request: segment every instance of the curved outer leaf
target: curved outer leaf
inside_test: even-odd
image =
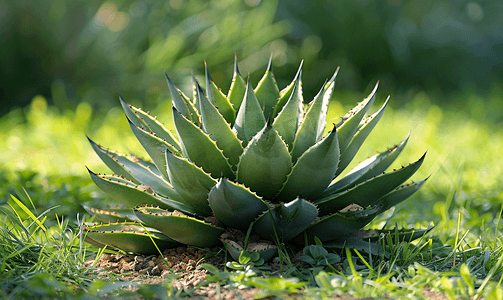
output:
[[[241,105],[237,114],[235,123],[233,129],[237,131],[237,136],[242,142],[243,146],[246,146],[249,141],[263,128],[266,123],[262,110],[255,94],[249,78],[248,79],[246,89],[243,101]]]
[[[132,207],[144,204],[158,206],[164,208],[175,210],[175,209],[189,214],[198,214],[203,215],[205,211],[202,211],[198,208],[194,208],[182,203],[166,198],[161,197],[156,195],[147,187],[138,186],[126,180],[119,177],[100,175],[96,174],[89,170],[88,170],[92,180],[99,188],[112,197],[128,207]],[[145,191],[139,188],[140,187],[145,188]]]
[[[119,92],[119,99],[121,106],[122,106],[126,116],[130,121],[138,127],[142,128],[147,128],[150,130],[148,127],[147,123],[145,123],[143,119],[139,117],[137,113],[133,110],[133,106],[126,102],[123,98]]]
[[[190,217],[178,215],[174,215],[166,211],[160,209],[141,207],[135,208],[135,213],[140,220],[149,226],[157,229],[174,240],[184,244],[202,247],[208,247],[216,245],[219,241],[219,236],[225,231],[223,229]]]
[[[360,238],[370,242],[371,241],[376,242],[380,239],[382,234],[386,235],[390,235],[393,241],[398,240],[400,242],[404,241],[406,242],[410,242],[414,240],[422,237],[433,229],[435,227],[431,222],[427,229],[409,229],[405,228],[399,229],[369,230],[366,234],[360,237]]]
[[[428,178],[424,179],[424,180],[405,185],[402,186],[389,193],[380,199],[377,203],[382,205],[382,212],[386,211],[392,207],[397,205],[408,198],[418,190],[424,183]]]
[[[167,175],[166,168],[166,162],[164,157],[166,149],[168,149],[173,152],[179,154],[178,150],[174,147],[158,137],[153,135],[152,133],[149,133],[135,125],[128,119],[130,127],[134,134],[148,154],[158,169],[166,180],[169,180]]]
[[[293,90],[289,99],[275,119],[273,125],[279,134],[284,140],[287,145],[291,146],[295,138],[296,133],[302,119],[304,113],[303,108],[302,84],[301,77],[301,71],[299,71],[299,75],[295,83]]]
[[[216,218],[224,224],[230,227],[243,229],[248,228],[249,224],[262,213],[268,209],[268,206],[257,196],[246,187],[230,182],[225,178],[221,178],[217,184],[212,188],[208,196],[209,204]]]
[[[176,201],[180,201],[181,198],[174,189],[172,185],[161,176],[154,173],[150,167],[133,161],[127,158],[123,157],[119,161],[119,163],[123,163],[125,169],[129,172],[143,185],[151,187],[157,194],[164,196]],[[155,165],[153,168],[158,171]]]
[[[290,84],[282,90],[281,90],[279,94],[280,96],[274,108],[273,118],[276,118],[279,113],[283,108],[286,103],[290,98],[293,91],[295,85],[298,80],[301,80],[301,73],[302,71],[303,59],[300,64],[299,68],[294,78]]]
[[[425,153],[419,160],[401,169],[374,177],[348,190],[338,193],[334,195],[325,197],[314,201],[318,206],[323,215],[334,213],[350,204],[355,203],[363,207],[366,207],[378,202],[379,199],[384,196],[404,182],[414,174],[421,165],[425,157]]]
[[[154,229],[148,227],[148,235],[142,226],[137,225],[127,222],[129,223],[113,224],[105,224],[93,226],[88,226],[85,228],[86,234],[86,241],[94,245],[93,241],[99,244],[111,246],[125,251],[140,254],[155,254],[159,252],[153,242],[155,242],[160,251],[161,250],[172,248],[180,244]]]
[[[88,137],[87,137],[93,149],[99,157],[107,166],[112,172],[118,176],[122,176],[128,180],[137,184],[141,183],[129,173],[124,166],[123,163],[118,162],[119,158],[125,157],[117,153],[111,151],[97,144]]]
[[[187,119],[173,107],[173,114],[174,124],[181,143],[183,155],[188,158],[194,163],[206,172],[211,174],[215,178],[219,178],[221,175],[233,180],[235,176],[227,160],[214,141],[198,127],[192,122]]]
[[[364,121],[364,124],[362,124],[348,146],[345,151],[341,153],[341,159],[339,164],[339,168],[337,171],[336,176],[340,174],[349,164],[351,162],[363,143],[373,129],[377,124],[384,113],[386,107],[389,99],[389,96],[388,98],[380,109],[380,110]]]
[[[241,156],[237,172],[237,181],[248,187],[259,195],[265,197],[265,199],[273,199],[280,190],[286,180],[286,176],[290,173],[292,166],[291,159],[286,146],[270,123],[267,123],[264,127],[251,141]]]
[[[266,119],[272,119],[273,115],[274,107],[276,104],[279,97],[279,89],[276,82],[273,72],[272,63],[272,55],[271,55],[267,69],[264,75],[257,85],[255,90],[255,94],[259,102],[259,106],[263,108],[263,114]]]
[[[359,127],[361,121],[365,115],[365,114],[372,105],[375,99],[376,92],[378,87],[378,83],[377,83],[370,95],[366,99],[360,103],[343,117],[343,123],[338,128],[339,145],[342,153],[344,152],[350,143],[354,135],[357,131]]]
[[[140,221],[136,216],[132,208],[119,208],[97,209],[84,204],[81,204],[88,213],[96,217],[96,219],[102,222],[118,222],[135,221],[139,222]]]
[[[173,106],[183,115],[187,118],[197,123],[199,118],[196,112],[195,108],[187,96],[186,96],[176,87],[168,76],[166,72],[164,72],[170,92],[172,99]]]
[[[317,237],[323,242],[328,241],[342,239],[346,236],[362,228],[374,219],[378,214],[382,212],[382,205],[375,205],[362,210],[355,211],[340,212],[326,217],[312,225],[306,230],[309,240],[312,240],[312,238]]]
[[[279,205],[273,209],[268,211],[259,217],[256,221],[253,228],[256,234],[265,239],[275,239],[275,230],[280,240],[286,241],[290,240],[298,235],[307,228],[315,219],[318,213],[316,206],[309,202],[303,199],[298,198],[288,203]]]
[[[331,181],[336,172],[339,160],[339,152],[338,141],[335,126],[331,133],[325,137],[322,141],[309,148],[299,159],[288,176],[286,182],[276,200],[284,201],[288,201],[293,199],[300,195],[307,199],[313,199],[323,191],[324,191]]]
[[[142,128],[143,127],[147,128],[151,131],[156,135],[167,142],[168,144],[173,145],[179,152],[180,148],[179,143],[169,130],[166,129],[163,124],[162,124],[149,114],[140,109],[135,107],[128,103],[119,95],[120,102],[126,115],[130,121],[138,127]]]
[[[211,214],[210,208],[208,205],[208,194],[211,189],[217,182],[213,179],[200,168],[187,160],[187,159],[178,157],[167,151],[166,154],[166,158],[168,169],[168,174],[175,190],[182,198],[184,203],[190,206],[197,208],[204,213],[203,216],[207,216]]]
[[[246,88],[246,84],[239,71],[237,61],[237,57],[235,57],[233,78],[230,87],[227,98],[232,105],[235,112],[238,112],[245,95]]]
[[[216,85],[213,81],[208,70],[206,63],[205,62],[206,83],[207,95],[210,102],[217,107],[219,112],[225,119],[227,123],[233,124],[235,120],[236,112],[227,98],[222,92]]]
[[[128,157],[124,156],[105,150],[100,146],[96,144],[90,139],[88,138],[93,148],[98,154],[99,156],[106,155],[106,158],[111,159],[111,161],[104,162],[108,165],[115,166],[119,171],[122,170],[120,174],[113,172],[117,175],[123,176],[124,178],[137,184],[143,184],[152,188],[156,193],[174,200],[178,202],[180,198],[174,190],[170,183],[163,179],[155,165],[142,161],[135,156],[133,160]]]
[[[332,195],[344,189],[346,189],[351,185],[355,185],[369,179],[382,173],[394,162],[405,146],[408,140],[409,135],[399,144],[383,152],[377,154],[369,158],[361,163],[345,176],[331,185],[323,192],[323,196]]]
[[[225,157],[227,157],[231,165],[234,166],[239,162],[239,156],[242,154],[243,150],[241,143],[234,132],[230,128],[229,124],[210,101],[206,98],[200,89],[198,89],[197,96],[199,100],[201,108],[200,112],[201,114],[202,128],[217,145],[219,149],[221,149]]]
[[[301,156],[307,149],[316,143],[321,140],[325,128],[327,112],[333,92],[335,81],[339,69],[338,67],[331,80],[322,86],[322,87],[311,103],[302,123],[301,124],[296,134],[291,153],[294,160]]]

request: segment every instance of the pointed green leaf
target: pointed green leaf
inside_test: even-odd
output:
[[[127,252],[131,252],[137,254],[143,254],[147,255],[154,254],[158,254],[158,249],[162,251],[179,245],[179,243],[152,228],[147,228],[148,234],[143,227],[131,222],[116,224],[104,224],[92,226],[88,226],[85,228],[86,236],[86,242],[89,239],[99,244],[111,246],[113,248],[117,248]]]
[[[293,142],[292,156],[294,160],[301,156],[303,152],[316,143],[321,140],[325,128],[327,112],[335,84],[335,80],[339,69],[338,68],[328,83],[324,84],[311,103],[302,123],[301,124],[296,135],[294,143]]]
[[[348,188],[351,184],[353,186],[380,174],[384,172],[395,160],[404,148],[409,138],[409,134],[400,144],[380,153],[373,156],[364,161],[357,166],[343,178],[329,186],[322,194],[325,196],[331,195]]]
[[[235,58],[234,67],[234,72],[233,77],[227,97],[229,101],[232,105],[235,112],[238,112],[245,95],[246,88],[246,84],[239,71],[237,62],[237,58]]]
[[[335,174],[339,160],[339,150],[337,136],[335,128],[334,130],[321,141],[310,148],[302,155],[292,169],[280,193],[277,197],[277,200],[284,201],[288,201],[293,199],[300,195],[304,198],[309,199],[313,199],[323,191],[325,190],[332,180]]]
[[[336,176],[343,172],[343,170],[347,167],[354,157],[367,137],[379,121],[382,116],[383,115],[389,99],[389,96],[383,106],[374,114],[365,120],[356,133],[348,146],[345,151],[341,153],[341,160],[339,164],[339,168],[337,171]]]
[[[367,231],[363,234],[359,234],[358,236],[366,241],[371,241],[375,242],[379,241],[382,237],[382,235],[390,235],[393,240],[409,242],[422,237],[433,229],[434,227],[431,222],[427,229],[409,229],[405,228],[399,229],[370,230]]]
[[[225,119],[227,123],[233,124],[235,120],[236,112],[227,98],[222,92],[220,88],[218,88],[212,79],[208,70],[207,66],[205,66],[206,72],[206,86],[208,99],[211,103],[217,107],[219,112]]]
[[[250,142],[240,159],[237,172],[237,181],[250,188],[250,189],[266,199],[273,199],[280,190],[286,180],[286,176],[290,173],[292,165],[290,156],[287,147],[271,124],[269,122]]]
[[[169,180],[167,174],[166,169],[165,152],[168,148],[171,152],[179,154],[179,151],[173,146],[153,134],[148,132],[143,129],[136,126],[130,120],[129,124],[134,134],[148,154],[156,166],[166,180]]]
[[[224,229],[217,227],[203,221],[180,214],[153,208],[143,207],[135,207],[135,213],[140,220],[149,226],[157,229],[174,240],[187,245],[191,245],[201,247],[208,247],[213,246],[219,243],[219,237],[224,231]]]
[[[350,143],[354,135],[357,131],[359,127],[361,121],[365,115],[365,114],[372,105],[375,99],[376,92],[378,87],[378,82],[375,87],[369,96],[365,100],[361,102],[354,108],[347,113],[343,118],[343,124],[338,127],[339,146],[342,154],[344,152]]]
[[[301,76],[303,61],[301,61],[299,68],[294,78],[290,84],[282,90],[281,90],[279,94],[280,96],[274,108],[273,118],[276,118],[279,113],[287,102],[289,98],[290,98],[293,91],[295,85],[298,80],[301,80]]]
[[[170,92],[172,99],[173,105],[180,113],[186,117],[191,120],[196,121],[197,117],[195,114],[195,109],[189,99],[176,87],[168,76],[166,72],[164,72]]]
[[[211,190],[208,198],[209,204],[216,218],[227,226],[237,228],[246,229],[252,221],[265,211],[268,210],[268,206],[257,196],[247,188],[241,185],[231,182],[222,177],[219,181]]]
[[[128,207],[132,207],[144,204],[157,206],[174,210],[175,209],[185,213],[202,215],[204,212],[198,208],[194,208],[182,203],[156,195],[150,187],[140,186],[119,177],[96,174],[89,170],[88,170],[92,180],[98,187],[113,198],[120,202]]]
[[[267,119],[272,119],[273,115],[274,107],[276,104],[279,97],[279,89],[276,82],[273,72],[272,63],[272,55],[271,55],[267,69],[264,75],[258,84],[255,90],[255,94],[260,106],[263,110],[263,116]]]
[[[326,217],[309,227],[306,231],[309,238],[317,237],[323,242],[334,240],[342,239],[356,231],[362,228],[374,219],[379,214],[382,212],[382,205],[374,205],[362,210],[354,211],[340,212]]]
[[[158,194],[169,198],[176,201],[180,201],[182,199],[180,197],[173,188],[173,186],[160,175],[152,171],[150,167],[133,161],[127,158],[123,157],[119,162],[124,163],[124,167],[142,184],[150,187]],[[153,170],[158,170],[154,165]]]
[[[382,197],[399,186],[413,175],[424,161],[425,154],[419,160],[401,169],[374,177],[349,189],[339,193],[319,199],[315,201],[323,215],[334,213],[350,204],[355,203],[363,207],[366,207],[375,203]]]
[[[363,240],[354,236],[350,235],[351,236],[346,236],[343,240],[333,241],[323,243],[323,246],[327,248],[336,248],[341,249],[348,248],[355,249],[376,255],[382,255],[383,250],[379,244]],[[389,253],[385,251],[384,255],[388,258],[389,257]]]
[[[299,70],[299,74],[290,97],[278,115],[275,119],[273,125],[279,134],[284,140],[287,145],[291,146],[295,138],[296,133],[304,114],[303,107],[302,84],[301,77],[302,73]]]
[[[81,204],[88,213],[93,216],[98,220],[102,222],[119,222],[134,221],[139,222],[140,220],[136,216],[132,208],[124,208],[120,207],[104,209],[97,209],[84,204]]]
[[[195,207],[204,212],[204,216],[211,214],[211,211],[208,204],[208,194],[211,189],[217,182],[201,169],[186,159],[178,157],[167,151],[166,154],[166,158],[168,169],[168,174],[174,188],[178,194],[182,198],[184,203],[190,206]]]
[[[113,163],[110,161],[107,162],[118,168],[122,173],[118,173],[113,170],[116,175],[124,176],[124,178],[137,184],[143,184],[152,188],[157,193],[161,195],[177,201],[180,199],[170,184],[162,176],[155,165],[146,162],[134,156],[130,158],[104,149],[88,138],[93,148],[100,156],[106,154],[109,159],[112,159]]]
[[[234,129],[237,133],[237,137],[243,142],[243,146],[246,146],[249,141],[263,128],[266,123],[262,110],[255,94],[249,78],[248,77],[248,81],[243,101],[237,114],[236,121],[234,125]]]
[[[418,190],[424,183],[428,178],[424,179],[424,180],[405,185],[404,185],[389,193],[380,199],[376,202],[383,205],[382,212],[387,210],[392,207],[397,205],[408,198]]]
[[[193,74],[192,73],[191,79],[192,77],[192,82],[193,100],[194,106],[199,113],[200,111],[200,102],[199,102],[197,97],[198,89],[200,89],[200,86],[197,80]],[[203,93],[204,95],[204,90]]]
[[[128,103],[124,100],[120,94],[119,95],[119,100],[122,107],[127,117],[132,123],[141,128],[142,127],[147,128],[148,126],[141,117],[137,114],[133,108],[133,106]],[[134,109],[138,110],[137,108]]]
[[[317,208],[311,203],[303,199],[298,198],[286,204],[281,204],[261,215],[256,221],[253,228],[254,232],[265,239],[275,239],[275,231],[281,241],[286,241],[290,240],[298,235],[307,228],[314,220],[317,216],[318,212]]]
[[[243,151],[242,146],[236,135],[231,129],[229,125],[223,117],[204,95],[199,88],[197,96],[199,100],[201,108],[200,112],[201,114],[202,127],[205,133],[207,133],[212,140],[217,144],[218,148],[222,150],[225,157],[229,158],[229,163],[233,166],[237,165],[239,158]]]
[[[124,157],[119,154],[109,150],[97,144],[88,137],[87,137],[93,149],[100,158],[109,168],[113,173],[119,176],[122,176],[128,180],[139,184],[139,181],[134,178],[125,168],[122,163],[118,162],[119,158]]]
[[[138,127],[143,127],[148,128],[148,131],[152,131],[156,135],[167,142],[169,144],[174,146],[178,150],[180,150],[179,142],[178,141],[169,130],[166,129],[163,124],[158,121],[147,112],[135,107],[124,101],[122,97],[120,97],[121,104],[128,118]]]
[[[173,108],[173,117],[176,130],[180,140],[184,157],[186,157],[196,165],[202,168],[205,172],[210,173],[213,178],[219,178],[220,176],[224,176],[232,180],[236,177],[222,151],[219,149],[214,141],[198,127],[192,122],[188,120],[175,109],[177,108]]]

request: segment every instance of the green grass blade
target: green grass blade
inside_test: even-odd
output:
[[[42,222],[40,222],[36,216],[19,200],[13,195],[11,195],[11,198],[30,218],[37,223],[37,224],[43,231],[47,231],[46,227],[44,226]]]

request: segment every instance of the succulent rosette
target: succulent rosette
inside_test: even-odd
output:
[[[115,175],[103,175],[89,172],[93,181],[105,192],[123,204],[126,208],[101,210],[88,208],[99,219],[115,223],[90,225],[86,227],[86,240],[97,245],[103,245],[138,253],[152,253],[158,248],[172,247],[180,243],[201,247],[209,247],[221,243],[221,237],[227,228],[246,230],[252,226],[252,232],[267,240],[283,242],[293,241],[310,242],[316,237],[322,241],[339,243],[354,238],[354,234],[380,214],[406,199],[421,187],[425,180],[407,184],[403,184],[419,169],[424,157],[400,169],[384,173],[406,145],[408,137],[399,144],[362,162],[342,178],[342,174],[384,113],[388,99],[375,114],[365,116],[375,100],[377,85],[368,97],[341,118],[339,124],[326,124],[327,114],[337,74],[324,83],[316,96],[306,106],[302,91],[302,63],[292,82],[281,91],[276,84],[271,61],[264,75],[255,88],[241,76],[235,60],[233,78],[227,96],[214,83],[206,67],[205,91],[193,78],[193,97],[189,98],[165,75],[172,100],[172,120],[176,133],[172,132],[148,113],[127,103],[120,96],[120,102],[134,134],[149,155],[151,160],[143,160],[135,156],[118,154],[90,141],[93,149]],[[408,239],[418,235],[409,234]]]

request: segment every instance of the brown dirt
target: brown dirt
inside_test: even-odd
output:
[[[194,289],[199,284],[204,282],[207,274],[207,271],[201,267],[201,263],[209,263],[223,270],[224,262],[223,257],[215,255],[208,258],[208,252],[185,246],[181,247],[165,250],[162,256],[151,255],[147,256],[143,255],[103,254],[94,267],[98,269],[98,278],[105,280],[115,280],[132,282],[136,282],[144,284],[162,284],[165,280],[166,275],[171,274],[175,274],[180,277],[173,282],[174,287],[188,291],[193,295],[190,299],[254,299],[254,295],[260,291],[260,288],[234,289],[217,288],[217,283],[214,283]],[[430,289],[425,289],[422,293],[426,298],[440,300],[448,299],[445,295],[435,292]],[[334,295],[332,299],[360,299],[347,295],[338,296]],[[291,295],[286,299],[303,299],[302,295]],[[90,267],[95,261],[94,260],[86,262]],[[272,269],[277,269],[277,265],[271,264]],[[215,253],[220,249],[213,249]]]

